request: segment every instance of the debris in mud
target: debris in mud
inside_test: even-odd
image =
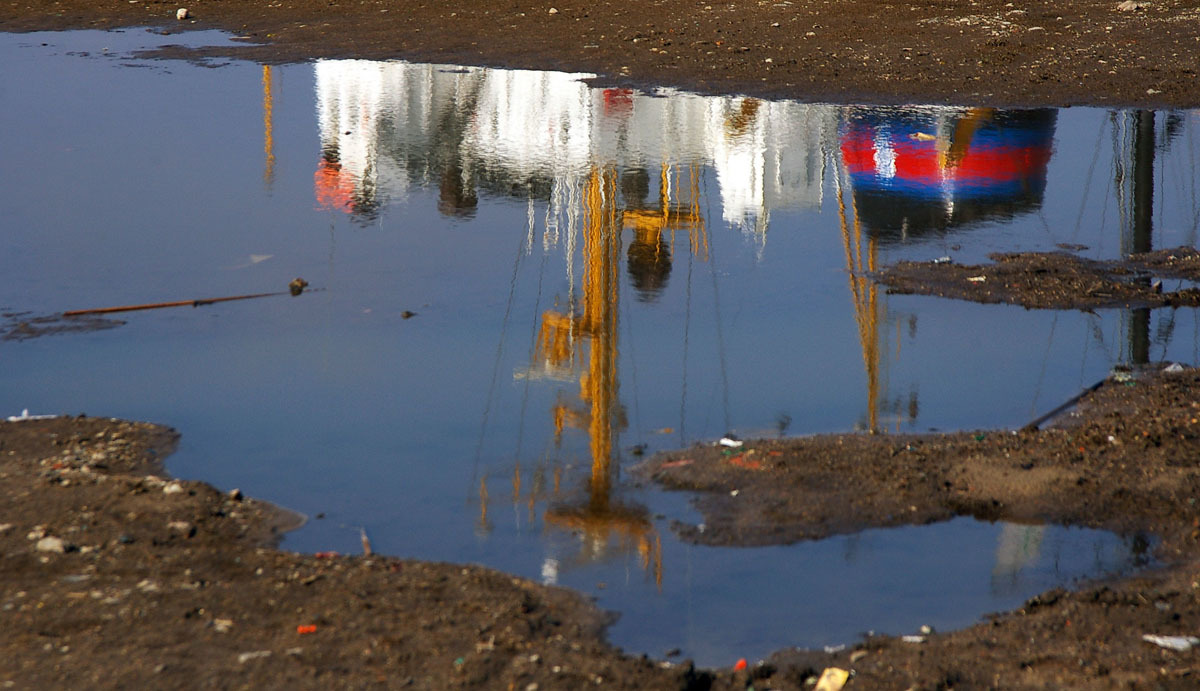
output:
[[[988,265],[965,265],[937,260],[930,262],[904,261],[871,274],[873,279],[887,286],[890,293],[932,295],[985,303],[1004,303],[1039,309],[1088,309],[1120,307],[1200,306],[1200,289],[1193,287],[1164,292],[1161,279],[1200,282],[1200,252],[1188,246],[1173,249],[1130,255],[1127,259],[1106,261],[1087,259],[1063,252],[996,253],[989,256],[996,263]]]

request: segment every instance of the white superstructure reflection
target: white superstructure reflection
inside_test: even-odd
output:
[[[705,97],[666,90],[651,93],[615,88],[593,88],[584,81],[594,75],[350,60],[318,61],[315,72],[323,155],[316,176],[316,194],[321,205],[368,216],[392,201],[404,199],[411,185],[438,185],[440,210],[451,215],[472,215],[479,192],[535,198],[556,204],[569,203],[554,199],[554,190],[578,190],[589,172],[600,166],[643,171],[655,180],[662,165],[698,165],[713,169],[723,220],[764,239],[772,209],[817,207],[821,204],[825,163],[836,148],[838,111],[834,106],[762,101],[745,97]]]

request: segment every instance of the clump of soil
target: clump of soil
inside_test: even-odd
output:
[[[933,295],[984,303],[1001,303],[1041,309],[1089,309],[1119,307],[1151,308],[1160,307],[1200,306],[1200,290],[1192,287],[1164,292],[1162,279],[1181,279],[1193,282],[1200,280],[1200,252],[1190,246],[1131,255],[1123,260],[1091,260],[1063,252],[994,253],[988,256],[996,263],[988,265],[963,265],[947,261],[922,262],[902,261],[871,274],[872,279],[887,286],[890,293]]]
[[[1194,622],[1200,619],[1200,406],[1200,371],[1175,367],[1169,372],[1147,372],[1139,379],[1113,378],[1082,398],[1079,408],[1048,430],[994,430],[933,435],[843,435],[749,442],[737,449],[706,445],[655,456],[639,472],[668,488],[696,491],[704,526],[679,524],[675,530],[687,540],[714,545],[783,544],[881,526],[928,523],[960,515],[1016,522],[1043,522],[1100,528],[1158,543],[1155,554],[1166,566],[1150,574],[1118,582],[1091,585],[1077,592],[1058,590],[1034,598],[1021,609],[959,632],[926,637],[920,644],[889,637],[872,638],[835,656],[794,651],[774,655],[769,683],[784,687],[831,664],[853,669],[862,688],[1126,688],[1126,684],[1182,688],[1200,683],[1193,653],[1168,651],[1142,639],[1143,634],[1195,635]]]

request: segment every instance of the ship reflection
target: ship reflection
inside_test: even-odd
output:
[[[1003,220],[1040,209],[1046,184],[1047,167],[1053,148],[1056,112],[1048,109],[1006,111],[992,108],[852,108],[848,108],[841,138],[841,155],[851,180],[855,206],[871,234],[883,241],[902,241],[921,236],[965,228],[987,221]]]

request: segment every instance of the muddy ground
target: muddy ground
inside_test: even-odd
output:
[[[261,61],[293,61],[324,57],[396,58],[594,72],[616,82],[679,86],[699,91],[792,97],[810,101],[895,103],[928,102],[1000,106],[1093,104],[1098,105],[1196,106],[1200,102],[1195,55],[1200,48],[1200,8],[1188,0],[1081,0],[1072,2],[985,0],[812,0],[651,0],[643,2],[563,0],[433,1],[407,0],[0,0],[0,31],[152,25],[168,30],[217,27],[248,38],[245,46],[220,52]],[[178,8],[188,8],[191,19],[175,20]]]
[[[579,595],[472,566],[423,563],[376,556],[297,555],[272,549],[276,535],[296,519],[285,511],[199,483],[164,480],[160,462],[176,440],[173,431],[147,424],[77,417],[0,424],[0,687],[10,688],[587,688],[809,688],[827,666],[854,671],[846,688],[1195,688],[1200,686],[1200,658],[1143,641],[1142,634],[1197,634],[1200,617],[1200,512],[1195,505],[1200,473],[1200,372],[1189,370],[1108,380],[1049,429],[920,436],[854,435],[749,443],[731,454],[710,445],[655,457],[642,471],[662,484],[698,492],[706,526],[676,526],[690,540],[731,545],[785,543],[887,525],[923,523],[963,514],[1014,521],[1052,521],[1145,536],[1148,552],[1164,566],[1140,577],[1045,594],[963,631],[931,634],[918,644],[879,636],[839,653],[788,651],[743,670],[700,670],[627,656],[603,642],[605,617]],[[405,58],[597,72],[607,81],[831,101],[942,102],[987,105],[1197,106],[1195,53],[1200,46],[1200,9],[1179,0],[1136,2],[1126,11],[1110,0],[1057,3],[825,0],[818,2],[581,2],[400,3],[381,0],[2,0],[0,31],[153,25],[165,31],[221,27],[251,39],[223,54],[273,62],[329,57]],[[997,299],[1035,307],[1080,308],[1172,304],[1152,283],[1173,267],[1096,265],[1064,256],[999,257],[994,267],[931,266],[943,295],[980,300],[1006,286]],[[1065,302],[1033,302],[1038,295],[1066,296]],[[178,7],[188,7],[192,18],[175,20]]]

